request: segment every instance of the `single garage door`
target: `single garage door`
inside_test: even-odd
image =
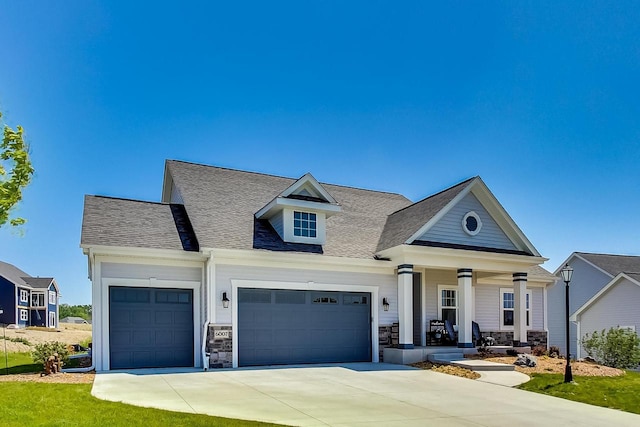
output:
[[[326,292],[241,288],[238,291],[238,354],[240,366],[310,363],[351,362],[371,361],[371,317],[369,293]]]
[[[185,367],[194,366],[193,294],[193,290],[177,289],[110,287],[109,333],[110,347],[110,369],[162,367]]]

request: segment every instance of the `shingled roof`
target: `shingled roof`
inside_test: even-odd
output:
[[[85,202],[82,227],[81,242],[82,246],[99,245],[108,246],[187,250],[183,245],[174,213],[170,204],[166,204],[97,196],[85,196]]]
[[[24,277],[29,277],[29,275],[23,271],[11,264],[4,262],[0,261],[0,276],[1,276],[13,283],[20,286],[30,288],[31,286],[25,282]]]
[[[411,204],[410,200],[398,194],[360,189],[322,183],[324,187],[342,207],[342,212],[327,219],[326,234],[326,244],[322,246],[284,243],[267,221],[257,221],[254,214],[296,181],[295,179],[169,160],[167,164],[167,169],[184,202],[185,208],[202,247],[236,249],[266,249],[276,251],[312,252],[335,256],[362,258],[370,258],[374,255],[388,215]]]
[[[640,273],[640,256],[617,255],[605,254],[590,253],[576,252],[576,254],[613,276],[615,276],[622,272],[627,273]]]
[[[49,277],[48,278],[36,277],[22,277],[22,278],[29,286],[33,288],[44,289],[48,289],[51,283],[54,279]]]

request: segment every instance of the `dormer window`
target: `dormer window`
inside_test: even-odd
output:
[[[316,238],[317,236],[317,221],[315,213],[302,212],[298,211],[294,211],[294,236]]]

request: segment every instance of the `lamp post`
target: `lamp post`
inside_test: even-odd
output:
[[[561,271],[561,274],[566,286],[565,302],[566,310],[566,352],[567,354],[566,359],[566,363],[564,381],[565,383],[569,383],[573,381],[572,372],[570,362],[570,325],[569,318],[570,314],[569,303],[569,284],[571,280],[573,272],[573,268],[566,264]]]

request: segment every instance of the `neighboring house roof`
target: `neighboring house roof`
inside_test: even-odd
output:
[[[244,249],[266,249],[280,251],[320,252],[326,255],[343,257],[370,258],[374,255],[388,215],[412,203],[402,195],[321,183],[322,187],[340,204],[343,212],[327,219],[326,242],[321,248],[317,246],[283,242],[268,222],[255,219],[255,214],[285,190],[295,183],[295,179],[169,160],[165,165],[184,202],[185,207],[201,246],[209,248]]]
[[[640,286],[640,273],[628,273],[620,272],[608,283],[598,292],[584,304],[579,308],[570,316],[570,320],[575,322],[582,313],[597,302],[598,300],[612,288],[624,280],[628,280],[635,285]]]
[[[550,272],[544,268],[540,266],[533,266],[528,269],[528,275],[529,279],[534,279],[547,281],[551,283],[556,281],[557,277]]]
[[[98,196],[85,196],[85,205],[83,219],[81,245],[97,245],[165,249],[192,250],[193,243],[183,244],[183,240],[189,242],[195,239],[190,224],[182,206]],[[186,220],[186,232],[181,225]]]
[[[29,277],[22,277],[23,280],[29,285],[33,288],[37,288],[48,289],[54,279],[52,278]]]
[[[4,262],[0,261],[0,275],[14,284],[23,287],[30,288],[31,286],[22,278],[30,276],[28,274],[16,267],[11,264]]]
[[[70,316],[59,320],[62,323],[90,323],[85,319],[80,317]]]
[[[592,253],[576,252],[573,254],[582,258],[602,270],[606,273],[613,277],[622,272],[631,273],[640,273],[640,256],[618,255]]]

